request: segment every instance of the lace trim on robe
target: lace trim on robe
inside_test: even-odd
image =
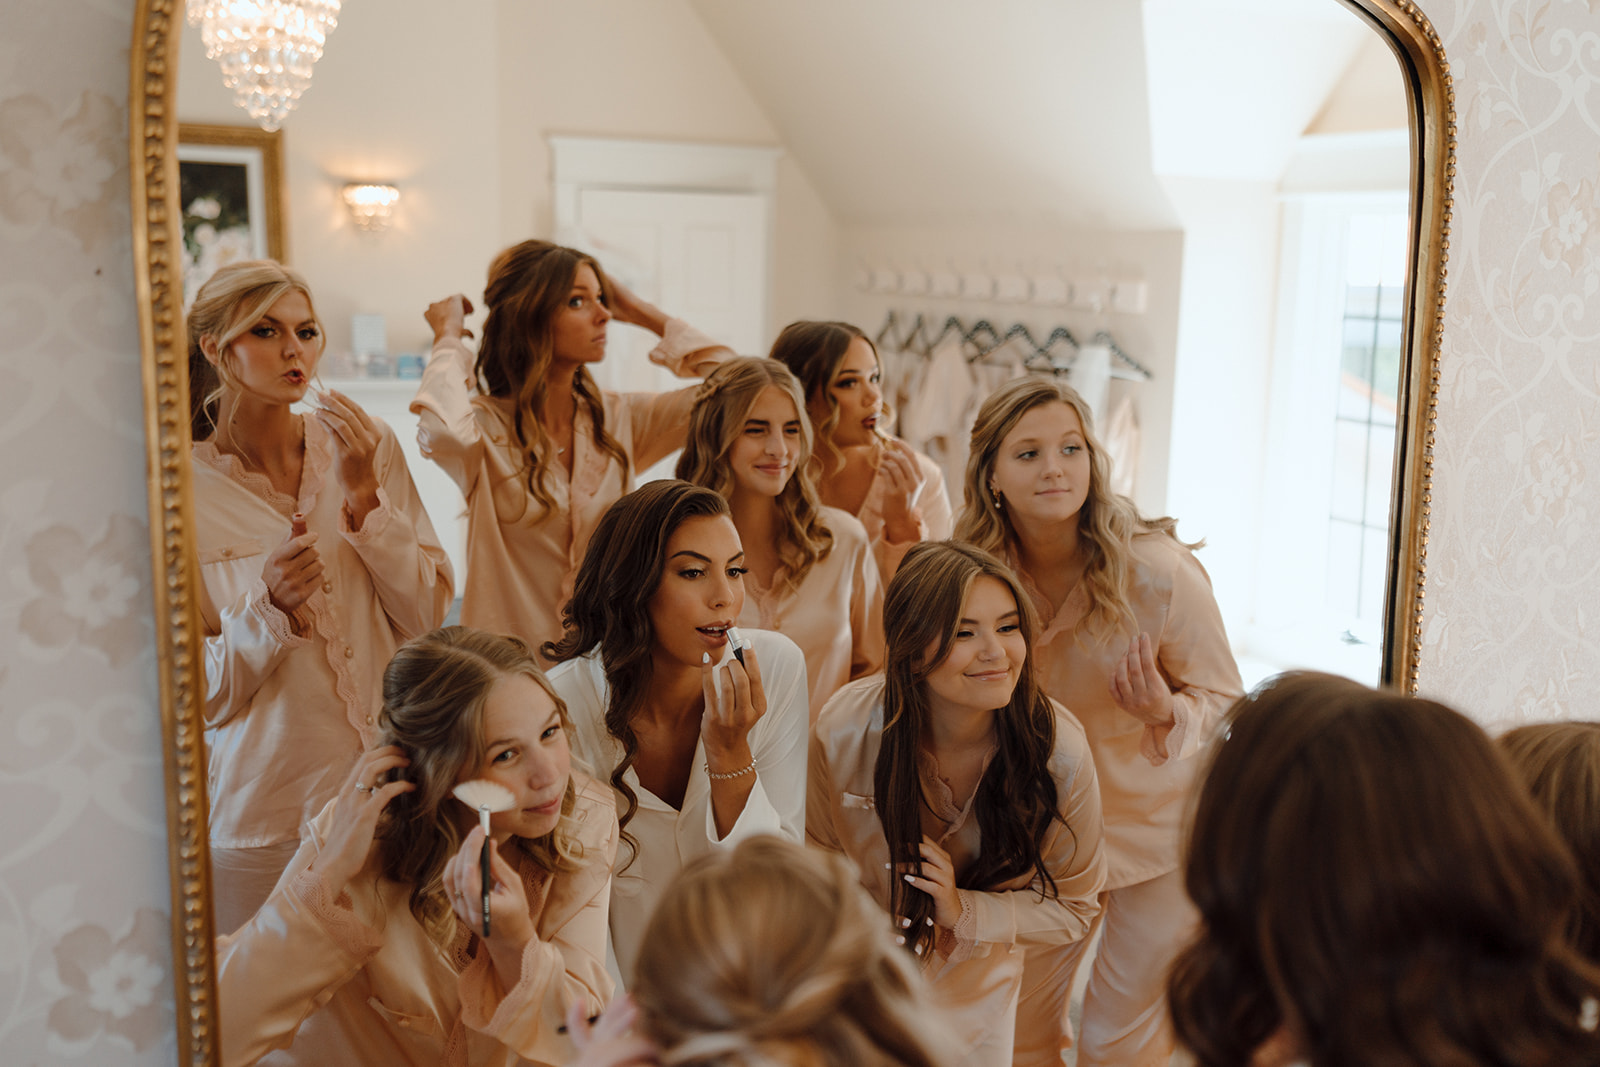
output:
[[[355,913],[353,901],[348,891],[343,891],[335,898],[313,869],[307,868],[298,873],[289,883],[288,890],[302,902],[310,913],[322,924],[337,947],[359,962],[363,962],[377,952],[383,944],[382,932],[369,926]]]

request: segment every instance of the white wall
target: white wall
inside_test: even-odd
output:
[[[506,242],[498,211],[500,184],[495,66],[491,47],[495,26],[492,4],[467,3],[450,6],[448,32],[441,32],[438,5],[427,0],[345,4],[308,91],[284,125],[285,175],[288,188],[288,260],[308,277],[327,328],[330,353],[348,353],[351,314],[378,313],[386,316],[390,352],[424,350],[431,337],[421,314],[428,303],[453,290],[480,288],[488,260]],[[222,84],[217,64],[205,58],[198,29],[185,26],[179,83],[179,121],[244,125],[251,122]],[[351,224],[339,195],[345,181],[381,179],[395,183],[403,194],[390,233],[361,233]]]
[[[547,136],[565,134],[766,145],[780,144],[780,137],[684,0],[597,0],[580,4],[511,0],[451,5],[446,32],[441,32],[439,5],[428,0],[385,0],[380,4],[346,4],[302,103],[285,124],[289,260],[308,275],[329,329],[330,352],[348,351],[351,313],[385,314],[391,352],[420,350],[429,342],[422,311],[431,300],[458,289],[478,300],[491,256],[516,240],[552,234],[552,184]],[[798,163],[786,156],[779,163],[770,303],[776,325],[793,317],[836,314],[837,227]],[[181,121],[246,124],[192,28],[185,28],[178,104]],[[403,192],[392,230],[385,234],[362,234],[351,225],[338,198],[340,185],[350,179],[391,179]]]

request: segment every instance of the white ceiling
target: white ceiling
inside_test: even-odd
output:
[[[689,0],[834,214],[845,224],[1059,223],[1101,229],[1163,230],[1179,224],[1155,172],[1242,178],[1281,172],[1295,140],[1315,116],[1368,31],[1334,0],[779,0]],[[1147,78],[1146,55],[1161,67]]]

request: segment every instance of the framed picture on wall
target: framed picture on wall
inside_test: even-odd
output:
[[[286,259],[283,194],[282,132],[267,132],[253,126],[179,124],[178,160],[184,254],[184,305],[187,310],[201,285],[221,266],[239,260],[265,257]]]

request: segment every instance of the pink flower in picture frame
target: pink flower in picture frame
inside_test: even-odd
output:
[[[102,652],[114,667],[127,662],[146,646],[150,620],[147,609],[147,533],[143,526],[127,515],[112,515],[102,536],[91,546],[78,530],[58,523],[36,531],[23,546],[28,575],[38,594],[23,606],[18,625],[29,640],[40,647],[57,648],[81,642]]]
[[[66,993],[52,1004],[47,1018],[51,1035],[73,1046],[84,1046],[102,1035],[119,1039],[141,1052],[156,1046],[171,1030],[171,1007],[166,995],[170,986],[169,963],[170,943],[167,917],[151,908],[139,909],[128,932],[117,940],[103,927],[87,923],[68,932],[54,946],[57,976]]]

